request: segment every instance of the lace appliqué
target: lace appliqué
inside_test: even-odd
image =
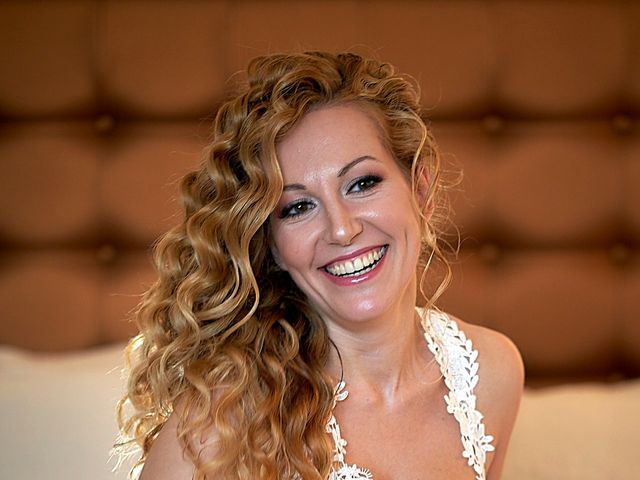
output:
[[[424,335],[429,348],[434,355],[438,363],[449,393],[444,396],[448,413],[452,414],[459,423],[463,448],[463,455],[476,474],[476,480],[485,480],[485,472],[486,452],[494,451],[493,436],[485,434],[485,427],[482,421],[483,416],[476,408],[476,397],[473,392],[479,378],[477,374],[479,366],[477,362],[478,352],[473,348],[471,340],[466,338],[465,333],[459,330],[457,324],[446,315],[438,311],[430,310],[426,313],[420,312],[424,331]]]
[[[327,432],[331,434],[335,445],[334,456],[334,461],[338,466],[337,470],[333,468],[327,480],[372,480],[373,476],[368,469],[361,468],[354,464],[349,466],[345,461],[347,441],[342,438],[339,425],[334,415],[332,413],[326,428]],[[334,409],[337,402],[345,400],[348,395],[348,391],[344,389],[346,385],[344,381],[341,381],[336,388],[334,399]]]

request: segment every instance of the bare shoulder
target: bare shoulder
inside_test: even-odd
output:
[[[178,431],[181,417],[185,414],[182,406],[179,402],[175,410],[163,426],[150,449],[142,471],[139,480],[192,480],[195,470],[193,462],[186,456],[183,444],[180,440]],[[209,427],[197,440],[190,440],[195,443],[195,447],[205,457],[215,457],[215,450],[214,446],[218,437],[214,429]]]
[[[503,334],[491,329],[465,322],[455,317],[450,317],[455,320],[459,327],[472,342],[474,347],[478,352],[478,357],[480,381],[477,388],[485,394],[490,396],[494,400],[501,398],[507,400],[515,396],[518,400],[523,388],[524,378],[524,367],[521,355],[513,341]]]
[[[153,443],[150,449],[141,474],[139,480],[190,480],[193,478],[194,468],[193,464],[185,458],[182,446],[178,438],[178,414],[174,411],[163,426],[160,432]]]
[[[494,437],[493,444],[496,450],[487,460],[487,480],[500,478],[507,448],[518,412],[524,385],[524,367],[521,355],[514,343],[505,335],[490,329],[468,323],[453,317],[459,327],[472,342],[474,347],[478,352],[479,371],[478,371],[479,381],[475,389],[478,410],[483,414],[486,432]]]

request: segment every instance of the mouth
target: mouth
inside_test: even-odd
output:
[[[378,263],[382,260],[385,255],[389,245],[383,245],[385,246],[373,249],[353,259],[330,264],[324,267],[324,270],[329,274],[336,277],[356,277],[367,273],[375,268]]]

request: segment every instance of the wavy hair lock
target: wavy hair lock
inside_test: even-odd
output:
[[[310,52],[298,54],[279,54],[255,58],[248,66],[246,83],[241,92],[220,107],[215,117],[211,142],[205,150],[201,167],[183,178],[180,190],[185,219],[162,237],[153,248],[158,279],[143,298],[134,316],[141,332],[127,347],[129,375],[127,392],[117,408],[124,446],[133,443],[141,448],[138,466],[143,464],[157,434],[172,413],[179,415],[178,436],[188,458],[195,464],[195,479],[326,479],[332,466],[333,446],[325,428],[333,407],[334,385],[324,370],[331,346],[325,326],[286,272],[279,270],[270,253],[269,217],[281,196],[282,182],[275,146],[307,111],[334,104],[351,103],[362,106],[376,118],[386,145],[416,187],[420,175],[429,179],[429,190],[418,210],[424,214],[425,258],[440,257],[433,212],[441,182],[437,147],[420,115],[419,96],[411,81],[395,72],[390,65],[349,53]],[[214,437],[211,450],[203,449],[200,439]]]

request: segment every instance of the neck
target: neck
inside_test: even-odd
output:
[[[353,326],[329,324],[329,333],[339,352],[333,351],[327,367],[331,375],[338,379],[343,378],[350,392],[356,392],[358,397],[391,406],[397,403],[416,385],[424,382],[431,357],[426,346],[422,329],[418,321],[414,300],[389,311],[385,316]]]

